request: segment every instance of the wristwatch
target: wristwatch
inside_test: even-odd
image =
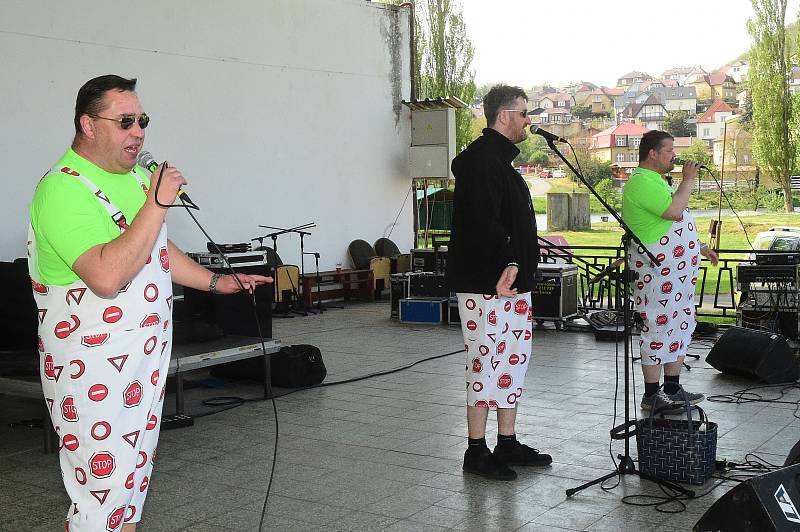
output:
[[[218,293],[216,286],[219,280],[223,275],[219,273],[213,273],[209,283],[208,288],[209,292],[214,293]]]

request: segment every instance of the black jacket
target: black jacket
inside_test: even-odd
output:
[[[451,291],[488,294],[496,294],[496,285],[502,272],[511,261],[519,264],[519,270],[514,286],[521,293],[530,291],[539,259],[536,223],[529,189],[520,174],[510,164],[519,152],[518,148],[502,134],[493,129],[483,129],[483,134],[454,159],[451,166],[456,182],[455,187],[451,237],[448,248],[447,281]]]

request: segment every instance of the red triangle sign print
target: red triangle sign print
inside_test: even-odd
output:
[[[518,341],[520,338],[524,331],[522,330],[512,330],[512,332]]]
[[[104,201],[110,204],[110,202],[106,195],[100,190],[98,190],[95,194],[95,196]]]
[[[662,300],[658,300],[658,304],[659,303],[663,306],[661,307],[666,307],[668,300],[666,299]]]
[[[95,497],[95,498],[101,505],[105,502],[110,491],[110,489],[106,489],[104,490],[90,490],[91,495]]]
[[[40,324],[43,324],[43,322],[48,311],[48,309],[38,309],[38,315]]]
[[[128,433],[122,436],[123,439],[131,445],[131,447],[135,448],[137,443],[140,432],[139,430]]]
[[[117,371],[121,373],[123,367],[126,362],[129,355],[124,354],[115,357],[111,357],[107,359],[117,370]]]
[[[73,301],[76,305],[79,305],[87,289],[88,288],[82,287],[84,288],[76,288],[68,290],[66,296],[66,302],[69,306]]]

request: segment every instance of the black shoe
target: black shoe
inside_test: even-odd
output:
[[[487,448],[480,451],[475,451],[469,449],[465,452],[463,466],[463,471],[473,473],[494,480],[509,481],[517,479],[517,473],[511,469],[503,462],[497,459],[495,455]]]
[[[545,466],[551,464],[552,458],[550,455],[539,452],[539,450],[532,448],[517,441],[511,444],[497,445],[494,450],[494,454],[497,458],[509,465],[532,466]]]

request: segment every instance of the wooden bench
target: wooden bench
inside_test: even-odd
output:
[[[302,297],[306,306],[310,307],[319,299],[325,300],[340,299],[347,301],[351,299],[360,299],[374,302],[375,296],[375,284],[373,271],[369,269],[363,270],[344,269],[340,270],[319,272],[319,296],[317,290],[317,274],[306,274],[302,280]]]

